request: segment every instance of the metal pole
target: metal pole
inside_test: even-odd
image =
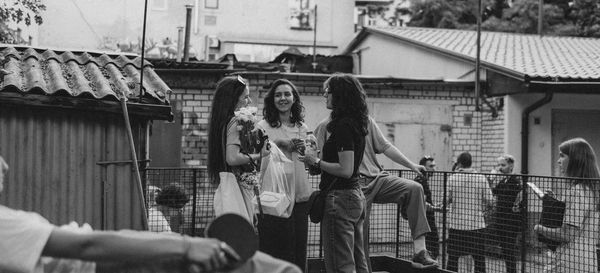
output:
[[[443,219],[442,222],[442,253],[441,251],[442,259],[442,268],[446,268],[445,266],[446,262],[447,244],[446,236],[447,230],[447,191],[447,187],[448,173],[444,171],[443,178],[443,193],[442,214]]]
[[[147,7],[148,1],[146,0],[145,1],[144,7],[143,24],[142,42],[141,47],[141,54],[140,75],[140,85],[139,100],[141,101],[142,98],[144,94],[143,80],[144,70],[145,45],[146,30],[147,18]]]
[[[123,93],[120,99],[121,104],[129,143],[132,160],[132,164],[134,171],[134,175],[136,179],[136,187],[138,191],[140,205],[143,210],[142,215],[142,225],[143,229],[148,230],[148,224],[147,209],[145,203],[142,182],[138,164],[137,156],[130,122],[129,117],[128,111],[126,103],[127,99]]]
[[[313,41],[313,54],[312,63],[313,73],[316,72],[317,65],[316,58],[316,48],[317,30],[317,5],[315,5],[314,12],[315,17],[314,22]]]
[[[477,27],[476,50],[475,79],[475,111],[480,111],[480,98],[481,94],[480,85],[480,62],[481,40],[481,29],[482,17],[481,19],[482,13],[482,0],[478,0],[478,4]]]
[[[543,0],[539,0],[538,6],[539,4],[538,11],[538,35],[542,36],[543,26],[543,8],[544,2]]]
[[[186,17],[185,36],[183,61],[188,63],[189,59],[189,50],[190,34],[192,9],[193,5],[186,5]]]

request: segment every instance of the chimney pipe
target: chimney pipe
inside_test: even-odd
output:
[[[189,59],[189,48],[191,27],[191,23],[192,9],[193,5],[185,5],[186,9],[186,16],[185,37],[183,61],[188,63]]]
[[[184,27],[180,26],[181,27],[177,27],[178,32],[177,47],[176,60],[177,62],[181,62],[182,61],[183,43],[183,31]]]

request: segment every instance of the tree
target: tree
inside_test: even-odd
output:
[[[577,36],[586,37],[600,37],[600,0],[544,0],[543,13],[543,35]],[[468,29],[476,29],[477,0],[427,0],[414,4],[412,10],[415,15],[408,25],[422,27]],[[533,34],[537,33],[539,0],[517,0],[509,7],[504,0],[482,0],[482,30],[492,31],[511,32]]]
[[[8,43],[12,44],[25,42],[21,36],[20,38],[20,30],[17,25],[23,23],[28,26],[34,23],[39,25],[43,23],[43,20],[40,13],[46,9],[46,7],[41,1],[43,0],[0,0],[0,43]]]

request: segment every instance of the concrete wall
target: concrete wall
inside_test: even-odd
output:
[[[421,79],[451,79],[474,80],[474,65],[460,60],[431,52],[410,44],[402,42],[396,39],[380,35],[370,35],[354,50],[360,50],[360,74],[365,75],[371,75],[390,76],[402,78]]]

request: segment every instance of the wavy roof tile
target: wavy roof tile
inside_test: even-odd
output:
[[[7,45],[0,45],[0,84],[0,92],[6,92],[10,90],[25,93],[40,93],[50,95],[65,95],[75,97],[83,97],[116,101],[123,94],[131,101],[135,101],[145,104],[169,105],[168,96],[170,89],[154,71],[151,63],[143,61],[143,86],[145,91],[142,99],[139,98],[140,88],[140,70],[142,62],[140,56],[86,52],[62,51],[29,47],[23,47]]]
[[[600,81],[600,39],[590,38],[558,36],[545,36],[484,31],[481,35],[481,57],[482,65],[494,69],[503,70],[516,76],[542,79],[586,81]],[[474,61],[476,56],[476,31],[468,30],[442,29],[403,27],[365,27],[362,32],[350,45],[347,51],[358,43],[365,33],[378,33],[461,58]]]

